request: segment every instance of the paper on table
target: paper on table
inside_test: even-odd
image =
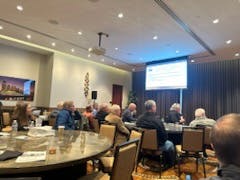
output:
[[[44,161],[46,158],[46,151],[29,151],[25,152],[20,156],[16,159],[16,163],[34,162],[35,161]]]
[[[0,132],[0,136],[9,136],[10,134],[11,133],[5,132]]]
[[[29,136],[21,135],[14,138],[21,140],[26,140],[28,137]]]

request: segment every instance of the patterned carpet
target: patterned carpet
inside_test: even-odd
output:
[[[176,179],[185,180],[186,176],[190,176],[192,180],[198,180],[205,177],[204,176],[202,164],[203,163],[199,162],[198,172],[196,172],[196,166],[195,159],[191,158],[188,159],[184,160],[185,161],[181,163],[181,174],[179,178],[178,175],[178,168],[176,164],[176,166],[162,172],[162,179]],[[137,172],[133,172],[133,180],[155,180],[159,179],[159,163],[155,161],[151,160],[147,160],[149,161],[146,161],[145,166],[144,166],[140,163],[137,168]],[[216,173],[218,163],[216,158],[211,156],[206,160],[206,166],[205,164],[206,169],[206,173],[207,177],[214,176],[215,176],[217,172]],[[92,166],[92,165],[88,163],[87,170],[89,174],[93,171]]]
[[[186,179],[186,175],[190,175],[192,180],[198,180],[202,178],[204,178],[203,168],[201,164],[199,162],[199,168],[197,173],[196,171],[196,167],[195,160],[193,159],[187,159],[189,160],[185,160],[184,163],[181,164],[181,174],[180,179],[184,180]],[[159,172],[156,172],[155,169],[156,170],[157,162],[154,162],[150,167],[150,169],[149,170],[148,167],[142,167],[140,164],[137,169],[137,174],[134,174],[133,177],[134,180],[138,180],[157,179],[155,178],[159,177]],[[210,157],[208,161],[207,159],[206,167],[206,171],[207,177],[213,176],[216,175],[216,170],[217,164],[215,159],[213,160],[212,161]],[[178,177],[178,168],[177,165],[174,169],[174,167],[162,172],[162,178],[165,177],[173,176]],[[154,172],[153,170],[150,170],[154,168]]]

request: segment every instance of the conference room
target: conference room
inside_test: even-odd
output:
[[[104,171],[102,157],[111,155],[111,159],[126,146],[137,146],[134,163],[128,167],[128,179],[198,179],[217,175],[221,165],[220,161],[211,145],[210,134],[205,127],[190,127],[197,131],[201,131],[201,138],[202,147],[198,157],[182,158],[183,140],[191,122],[196,119],[195,111],[200,108],[204,110],[204,117],[217,121],[220,117],[232,113],[239,113],[240,109],[239,102],[240,95],[239,74],[239,66],[240,40],[238,34],[240,27],[239,20],[239,0],[223,1],[225,0],[198,1],[184,0],[180,1],[174,0],[136,0],[126,1],[94,0],[72,1],[54,0],[48,1],[0,0],[0,114],[1,122],[0,143],[0,156],[7,152],[13,153],[13,158],[0,161],[0,178],[38,178],[43,179],[67,177],[72,173],[75,179],[82,178],[88,175],[102,173],[113,179],[122,177],[117,174],[125,169],[116,170],[121,161],[111,161],[115,164],[113,173]],[[145,154],[147,147],[143,148],[143,140],[148,136],[145,128],[138,127],[138,118],[147,111],[146,100],[154,100],[156,104],[156,118],[163,124],[169,140],[173,143],[176,154],[176,160],[174,165],[166,169],[164,152],[154,157]],[[124,146],[113,145],[114,139],[110,139],[101,128],[106,124],[96,118],[96,113],[105,108],[105,104],[114,115],[118,104],[121,112],[116,119],[126,128]],[[75,118],[73,130],[64,126],[63,134],[57,119],[57,114],[63,109],[58,107],[68,108],[66,102],[72,101],[72,111],[81,115]],[[14,112],[21,103],[25,103],[33,118],[33,123],[27,121],[21,130],[15,131],[13,120],[17,120]],[[175,103],[179,104],[179,111],[185,122],[168,122],[171,106]],[[25,154],[36,153],[40,160],[32,162],[21,162]],[[127,110],[136,119],[132,122],[124,122],[120,117]],[[133,111],[128,109],[130,103],[134,103],[137,108]],[[135,142],[132,137],[135,132],[141,133]],[[150,138],[148,142],[154,144],[156,139]],[[207,145],[203,139],[208,137]],[[86,110],[90,106],[90,113]],[[190,139],[190,143],[197,142]],[[117,136],[122,133],[116,132]]]

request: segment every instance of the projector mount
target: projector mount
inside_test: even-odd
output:
[[[99,47],[101,47],[101,43],[102,35],[107,36],[105,37],[109,37],[109,35],[105,33],[101,32],[98,33],[99,39],[99,45],[98,43]]]

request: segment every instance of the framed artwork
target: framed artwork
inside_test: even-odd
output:
[[[0,100],[8,100],[17,101],[21,100],[28,101],[32,101],[34,100],[35,86],[35,80],[25,79],[10,77],[4,76],[0,76]]]

